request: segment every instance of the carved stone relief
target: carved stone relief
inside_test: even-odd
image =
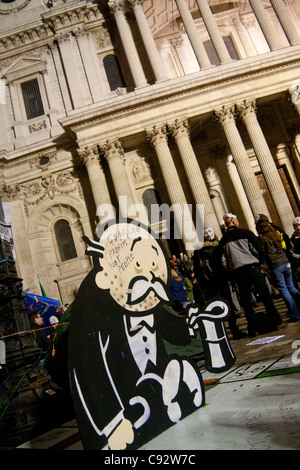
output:
[[[129,158],[128,161],[129,165],[133,178],[135,184],[138,184],[149,180],[152,179],[150,166],[149,165],[146,161],[144,157],[141,156],[136,154]]]
[[[65,170],[59,173],[53,174],[43,175],[39,178],[28,182],[15,185],[3,185],[0,191],[0,196],[3,201],[7,201],[16,199],[20,199],[24,201],[24,209],[27,216],[29,215],[31,211],[38,203],[46,198],[53,199],[57,196],[62,195],[66,195],[72,193],[76,197],[82,199],[83,197],[82,187],[78,179],[74,176],[70,170]]]

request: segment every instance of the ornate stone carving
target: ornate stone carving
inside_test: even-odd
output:
[[[110,9],[112,13],[115,13],[117,11],[124,11],[125,3],[125,1],[123,0],[110,0],[107,2]]]
[[[190,135],[188,120],[186,119],[182,120],[178,119],[177,118],[173,124],[168,124],[168,128],[172,134],[175,138],[180,138],[181,136],[185,136],[189,137]]]
[[[129,159],[129,164],[134,181],[136,184],[147,181],[151,179],[151,174],[150,167],[143,156],[135,155]]]
[[[99,156],[99,152],[98,145],[94,145],[96,146],[89,147],[87,146],[82,149],[78,150],[78,154],[80,158],[80,159],[85,165],[89,165],[91,163],[97,162],[100,166]]]
[[[226,122],[234,120],[235,112],[235,105],[232,105],[228,106],[222,106],[222,108],[214,110],[214,112],[218,121],[223,125],[227,123]]]
[[[97,48],[101,50],[101,49],[105,49],[112,46],[111,40],[108,32],[107,29],[102,26],[101,26],[95,36]]]
[[[59,195],[74,193],[74,197],[83,198],[82,189],[79,180],[74,176],[70,170],[65,170],[56,174],[41,175],[43,176],[34,180],[18,184],[14,186],[3,185],[0,191],[0,196],[4,201],[18,199],[23,200],[26,216],[30,213],[30,208],[32,208],[41,201],[47,198],[52,199]]]
[[[123,158],[121,159],[124,160],[124,150],[121,143],[118,139],[114,140],[115,141],[108,140],[104,143],[106,144],[101,145],[101,150],[107,160],[108,160],[115,157]]]
[[[132,7],[133,7],[137,5],[143,5],[144,1],[145,0],[127,0],[127,3]]]
[[[42,121],[37,122],[29,125],[28,128],[30,134],[31,134],[38,131],[45,129],[47,129],[47,125],[46,120],[42,120]]]
[[[31,168],[38,168],[43,170],[43,171],[47,170],[52,163],[57,160],[57,155],[56,150],[49,150],[51,151],[40,152],[34,155],[36,156],[31,160],[29,162]]]
[[[242,118],[247,117],[245,116],[249,113],[253,113],[255,114],[257,109],[255,100],[243,100],[243,102],[238,104],[237,103],[237,108]]]
[[[145,130],[146,135],[151,144],[155,146],[157,144],[160,142],[166,142],[167,136],[167,125],[163,125],[159,127],[155,125],[151,130]]]
[[[8,185],[4,184],[0,190],[0,196],[4,202],[6,200],[11,200],[16,198],[19,194],[20,190],[20,186],[18,184],[14,186],[12,185]]]

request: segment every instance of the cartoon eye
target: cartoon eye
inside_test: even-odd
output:
[[[142,267],[138,261],[136,261],[135,266],[135,267],[137,271],[141,271],[142,269]]]
[[[155,269],[157,268],[157,264],[153,261],[152,262],[152,268]]]

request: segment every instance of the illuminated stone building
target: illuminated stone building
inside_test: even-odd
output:
[[[148,208],[155,202],[174,207],[174,223],[180,223],[182,207],[204,207],[204,226],[212,226],[220,237],[225,212],[230,211],[238,215],[241,225],[255,230],[253,221],[255,213],[264,213],[291,235],[293,218],[299,214],[300,92],[300,0],[96,0],[92,1],[62,0],[2,0],[0,4],[0,198],[9,204],[13,230],[18,271],[25,288],[37,294],[39,277],[48,296],[62,299],[63,303],[72,301],[81,282],[91,268],[91,261],[85,254],[84,234],[93,238],[96,225],[103,215],[103,204],[113,205],[122,216],[131,205]],[[166,231],[166,221],[151,219],[152,227],[161,237]],[[185,236],[177,242],[179,252],[186,249]],[[169,243],[170,254],[177,247]]]

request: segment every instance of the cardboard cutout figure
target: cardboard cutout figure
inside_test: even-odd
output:
[[[93,257],[94,267],[82,283],[73,305],[69,336],[69,369],[72,393],[79,427],[84,448],[117,450],[138,448],[204,404],[204,389],[201,375],[195,364],[186,358],[166,355],[163,339],[173,344],[186,345],[190,343],[190,336],[201,325],[200,332],[206,345],[204,349],[211,370],[220,371],[230,367],[235,358],[230,348],[222,323],[229,313],[228,305],[216,298],[208,313],[201,313],[198,307],[193,305],[188,326],[185,319],[171,314],[163,305],[169,302],[168,290],[170,282],[169,261],[159,240],[155,239],[146,227],[134,221],[114,221],[105,225],[98,234],[99,242],[84,238],[88,246],[87,253]],[[212,359],[212,354],[216,354],[216,360]]]

